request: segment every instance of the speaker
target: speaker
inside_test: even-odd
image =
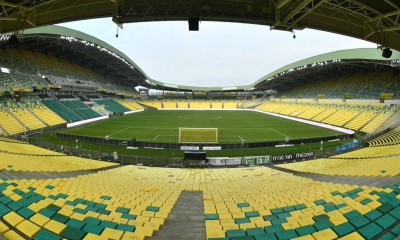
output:
[[[392,52],[390,48],[386,48],[384,49],[383,49],[382,53],[382,57],[386,58],[390,58],[392,56]]]
[[[199,17],[189,17],[188,21],[189,25],[189,31],[198,31],[199,29]]]

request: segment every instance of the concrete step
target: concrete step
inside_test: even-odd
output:
[[[153,237],[148,239],[157,240],[170,240],[187,239],[202,240],[206,239],[203,198],[202,192],[188,192],[184,191],[186,192],[182,192],[178,200],[167,219],[165,223],[160,230],[155,233]]]

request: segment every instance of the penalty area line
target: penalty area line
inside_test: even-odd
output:
[[[282,133],[280,133],[280,132],[275,130],[271,128],[267,128],[270,130],[281,135],[285,137],[289,137],[287,138],[292,139],[291,137]]]
[[[121,130],[111,134],[108,136],[112,136],[126,130],[130,128],[131,127],[126,127],[128,128],[125,128]]]

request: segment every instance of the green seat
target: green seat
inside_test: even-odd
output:
[[[382,213],[376,210],[373,210],[371,211],[366,214],[365,213],[365,218],[366,216],[369,220],[373,221],[377,219],[382,216]]]
[[[313,228],[315,228],[319,231],[327,229],[333,227],[333,225],[327,220],[323,221],[316,222],[313,226],[315,227]]]
[[[347,222],[342,224],[341,224],[332,228],[333,231],[340,237],[344,236],[351,233],[351,232],[355,231],[355,230],[354,226]]]
[[[263,216],[263,219],[266,221],[270,221],[278,218],[278,216],[276,215],[266,215],[268,216]]]
[[[397,226],[391,229],[391,233],[392,233],[397,236],[400,236],[400,225]]]
[[[299,236],[303,236],[311,234],[317,231],[316,230],[312,225],[306,225],[308,226],[303,226],[295,229],[295,230]]]
[[[257,235],[254,236],[255,240],[277,240],[276,236],[272,233],[265,233],[267,234]]]
[[[15,201],[8,203],[7,205],[11,210],[16,211],[24,207],[23,205],[17,202],[13,202]]]
[[[390,211],[390,215],[392,215],[394,217],[398,220],[400,220],[400,206],[398,207],[397,207],[394,209]]]
[[[246,235],[245,231],[241,229],[236,229],[238,230],[227,230],[226,232],[226,236],[230,238],[233,237],[237,237],[246,236]]]
[[[384,214],[385,214],[392,210],[393,208],[393,206],[388,203],[384,202],[386,203],[382,203],[382,205],[377,208],[377,210]]]
[[[36,213],[28,208],[24,207],[20,209],[16,212],[20,215],[26,219],[28,219]]]
[[[373,238],[382,232],[382,228],[373,222],[359,229],[358,232],[366,239],[371,239]]]
[[[99,225],[101,222],[101,220],[93,217],[87,217],[85,220],[85,221],[88,225],[89,223],[95,225]]]
[[[254,240],[254,237],[252,236],[242,236],[238,237],[231,237],[230,240]]]
[[[102,195],[104,196],[99,197],[104,200],[109,200],[113,197]]]
[[[370,222],[369,219],[361,215],[362,216],[359,216],[349,219],[350,223],[357,228],[360,228],[364,226]]]
[[[64,215],[57,213],[53,215],[52,218],[52,219],[61,223],[66,223],[70,218]]]
[[[271,209],[271,213],[273,214],[277,214],[282,213],[284,212],[282,208],[278,208],[274,209]]]
[[[87,210],[79,208],[75,208],[74,210],[73,208],[73,212],[76,212],[81,214],[84,215],[88,212]]]
[[[115,229],[118,225],[117,223],[105,220],[104,220],[100,223],[100,227],[101,226],[105,228]]]
[[[264,227],[265,232],[268,233],[274,233],[279,231],[283,231],[284,230],[282,226],[283,225],[270,225],[272,226],[268,226]]]
[[[250,228],[246,230],[247,235],[250,236],[262,235],[265,234],[264,228]]]
[[[118,207],[120,208],[117,208],[116,212],[123,213],[129,213],[130,211],[130,209],[128,208]]]
[[[49,218],[51,218],[55,213],[55,212],[49,209],[45,208],[39,211],[40,214]]]
[[[146,208],[146,211],[150,211],[157,212],[159,211],[159,207],[151,206],[150,206]]]
[[[247,218],[257,217],[260,216],[259,213],[260,212],[254,211],[250,212],[245,212],[246,219]]]
[[[250,223],[250,220],[247,218],[241,218],[239,219],[235,219],[235,224],[239,224]]]
[[[378,239],[381,240],[391,240],[396,239],[397,235],[396,236],[393,234],[389,232],[387,233]]]
[[[88,223],[81,229],[84,231],[88,233],[92,233],[98,235],[99,235],[103,232],[104,228],[104,227],[90,223]]]
[[[61,232],[61,236],[68,239],[80,240],[84,238],[87,233],[79,229],[69,226],[68,226]]]
[[[275,233],[275,234],[279,240],[288,240],[298,237],[298,235],[295,230],[287,230],[285,231],[279,231]]]
[[[290,212],[296,210],[293,206],[287,206],[289,207],[284,207],[283,210],[285,212]]]
[[[69,219],[65,224],[68,226],[78,229],[81,229],[85,224],[85,222],[75,219]]]
[[[239,208],[248,207],[250,206],[249,203],[238,203],[237,205]]]
[[[136,215],[127,214],[123,214],[122,217],[122,218],[130,220],[135,220],[136,219]]]
[[[382,217],[376,220],[375,223],[376,223],[384,229],[388,228],[389,227],[397,221],[395,218],[388,214],[387,214]]]
[[[136,230],[135,226],[126,224],[118,224],[117,228],[116,229],[126,232],[134,232]]]
[[[321,214],[323,215],[318,215],[313,217],[313,220],[316,222],[325,221],[329,220],[329,217],[325,214]]]
[[[0,203],[0,217],[2,217],[10,212],[11,212],[11,210],[7,208],[7,207]]]
[[[34,240],[61,240],[61,237],[45,229],[40,229],[33,237]]]
[[[205,214],[205,220],[218,220],[219,219],[219,215],[217,214]]]

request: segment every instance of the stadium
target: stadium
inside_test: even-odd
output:
[[[249,240],[397,239],[400,234],[400,4],[393,0],[375,1],[324,0],[206,1],[99,1],[7,1],[0,2],[0,164],[0,239],[154,239]],[[199,21],[213,21],[265,25],[272,29],[293,32],[308,28],[336,33],[376,43],[378,48],[363,48],[324,52],[295,62],[287,63],[247,85],[211,87],[172,84],[153,79],[125,53],[102,40],[86,33],[53,24],[109,16],[117,26],[139,22],[172,21],[188,21],[189,31],[199,31]]]

